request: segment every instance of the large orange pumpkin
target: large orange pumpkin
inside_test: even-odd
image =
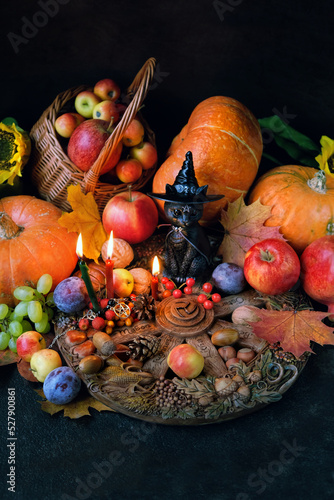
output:
[[[49,202],[30,196],[21,195],[4,198],[0,200],[0,303],[5,303],[10,306],[14,305],[12,294],[15,288],[22,285],[35,286],[40,276],[46,273],[52,275],[54,288],[61,281],[70,276],[77,263],[76,249],[77,233],[68,233],[66,229],[58,224],[62,211]]]
[[[174,139],[169,150],[169,156],[156,172],[153,181],[153,192],[158,193],[164,193],[166,184],[173,184],[188,151],[192,151],[195,172],[199,185],[208,185],[208,194],[225,194],[224,199],[215,202],[206,203],[202,223],[210,223],[219,217],[220,210],[226,206],[228,201],[235,201],[241,194],[245,196],[256,176],[262,153],[262,138],[258,122],[251,112],[242,104],[234,99],[221,96],[215,96],[205,100],[195,107],[187,124]],[[164,202],[158,202],[161,209]]]
[[[334,234],[334,179],[323,172],[310,167],[287,165],[272,169],[260,177],[249,195],[249,204],[259,199],[263,205],[271,206],[271,216],[266,220],[265,226],[281,226],[280,230],[291,245],[299,254],[313,241],[328,234]]]

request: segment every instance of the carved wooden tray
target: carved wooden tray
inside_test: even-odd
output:
[[[255,336],[249,326],[232,324],[239,333],[238,347],[251,347],[256,353],[255,358],[247,364],[240,362],[227,368],[217,349],[211,341],[210,337],[217,329],[232,325],[228,320],[233,310],[242,305],[260,305],[264,302],[253,290],[226,297],[211,310],[204,309],[195,296],[184,296],[179,299],[172,297],[162,300],[157,306],[154,319],[135,322],[131,327],[115,328],[110,337],[114,344],[126,345],[143,340],[155,345],[154,353],[147,359],[140,368],[114,355],[106,355],[96,351],[104,359],[104,367],[97,374],[85,375],[78,370],[80,359],[73,352],[73,348],[64,341],[68,330],[77,328],[77,320],[57,321],[55,331],[59,348],[67,364],[77,372],[91,395],[116,411],[135,418],[157,423],[176,425],[195,425],[215,423],[236,418],[260,409],[270,403],[279,401],[284,393],[295,382],[306,363],[309,357],[307,353],[298,359],[289,353],[285,353],[277,346],[272,346]],[[204,370],[196,379],[183,379],[176,377],[167,365],[167,357],[172,348],[182,343],[191,344],[199,350],[204,358]]]

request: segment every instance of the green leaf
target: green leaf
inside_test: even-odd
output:
[[[287,154],[304,165],[318,168],[318,165],[314,158],[320,153],[320,148],[314,141],[287,124],[277,115],[270,116],[272,117],[263,118],[258,120],[262,130],[266,129],[271,131],[276,144],[287,152]],[[278,161],[269,155],[264,155],[276,163]]]
[[[17,127],[18,125],[18,124],[17,120],[11,117],[7,117],[3,119],[0,121],[6,125],[12,125],[14,123]]]

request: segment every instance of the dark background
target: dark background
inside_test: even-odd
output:
[[[137,1],[34,1],[12,0],[1,14],[1,117],[12,116],[28,131],[59,92],[78,85],[94,83],[101,78],[112,77],[125,89],[148,57],[155,56],[158,64],[152,87],[145,102],[145,117],[156,134],[160,163],[173,137],[185,123],[192,109],[202,100],[213,95],[226,95],[237,99],[250,108],[258,118],[281,112],[293,127],[319,142],[321,134],[334,138],[333,113],[334,104],[333,75],[333,19],[330,2],[302,0],[276,2],[272,0],[245,0],[158,2],[151,0]],[[328,499],[334,496],[333,424],[334,366],[333,347],[317,348],[299,380],[281,401],[249,416],[226,423],[189,427],[154,426],[117,414],[106,412],[74,421],[59,414],[52,417],[42,412],[32,387],[20,378],[14,366],[1,367],[1,426],[5,429],[7,420],[7,388],[15,387],[17,402],[17,493],[11,495],[6,491],[7,453],[5,438],[1,443],[2,468],[1,472],[2,498],[57,500],[61,498],[126,499],[134,497],[145,500],[177,498],[218,500],[289,499],[303,498]],[[117,449],[124,463],[115,467],[111,475],[90,492],[87,485],[88,475]],[[297,450],[288,463],[282,465],[283,450],[287,444]],[[41,18],[42,4],[48,5],[51,13]],[[265,148],[269,153],[274,144],[266,144]]]

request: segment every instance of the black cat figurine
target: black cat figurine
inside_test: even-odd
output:
[[[166,184],[166,193],[158,194],[150,193],[151,197],[165,201],[164,210],[166,217],[172,228],[165,238],[165,266],[163,274],[174,281],[177,286],[185,283],[186,279],[192,277],[199,283],[203,280],[207,281],[212,265],[212,249],[208,238],[203,228],[199,223],[203,213],[204,203],[221,199],[224,195],[206,195],[207,185],[199,187],[195,174],[192,158],[192,153],[189,151],[180,171],[177,176],[173,185]]]

